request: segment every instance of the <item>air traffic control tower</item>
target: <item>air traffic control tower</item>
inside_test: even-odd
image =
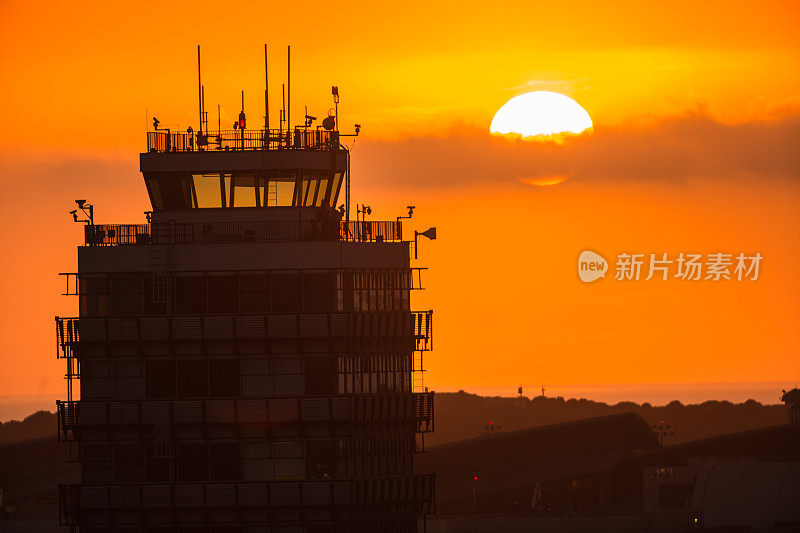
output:
[[[91,206],[82,200],[78,207],[87,214],[84,244],[78,247],[78,270],[67,275],[67,293],[79,296],[79,317],[56,317],[58,354],[67,364],[68,400],[58,403],[59,438],[69,442],[72,457],[82,465],[82,483],[60,486],[60,520],[80,533],[105,532],[257,532],[422,531],[425,515],[434,511],[434,476],[413,474],[412,456],[433,426],[433,394],[416,385],[423,352],[432,348],[432,311],[411,311],[410,291],[420,288],[420,269],[411,267],[411,241],[403,239],[402,222],[349,221],[349,206],[337,209],[342,195],[349,205],[349,152],[341,143],[333,115],[317,128],[307,118],[303,126],[260,129],[247,129],[243,111],[235,129],[209,132],[201,98],[201,128],[196,132],[150,131],[139,163],[152,207],[146,224],[95,224]]]

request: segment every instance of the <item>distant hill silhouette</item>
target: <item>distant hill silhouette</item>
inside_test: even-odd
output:
[[[57,421],[55,413],[42,410],[31,414],[22,421],[13,420],[6,422],[0,424],[0,444],[2,444],[38,438],[48,436],[56,435],[57,431]]]
[[[510,397],[484,397],[459,391],[458,393],[437,393],[435,399],[436,424],[434,434],[425,436],[426,447],[482,436],[489,421],[500,428],[500,432],[516,430],[563,422],[626,412],[638,413],[651,425],[657,425],[661,419],[676,432],[664,440],[666,445],[673,444],[763,427],[785,424],[787,420],[787,411],[784,405],[764,405],[753,400],[737,404],[726,401],[708,401],[701,404],[683,405],[676,400],[664,406],[653,406],[647,403],[641,405],[631,402],[622,402],[614,405],[583,399],[572,399],[566,400],[562,397],[536,397],[531,399]]]
[[[437,393],[435,401],[436,419],[435,432],[425,437],[426,445],[436,445],[480,436],[490,421],[502,432],[625,412],[639,413],[650,425],[657,425],[661,419],[675,431],[664,443],[671,444],[786,423],[787,411],[784,405],[763,405],[753,400],[737,404],[726,401],[709,401],[701,404],[683,405],[676,400],[664,406],[623,402],[614,405],[583,399],[565,399],[561,397],[514,398],[510,397],[483,397],[461,391],[457,393]],[[57,431],[56,414],[40,410],[21,421],[0,422],[0,444],[55,435]]]

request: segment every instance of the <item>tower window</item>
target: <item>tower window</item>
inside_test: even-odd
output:
[[[194,207],[203,208],[222,208],[222,190],[220,184],[220,179],[219,174],[211,173],[209,174],[194,174],[192,177],[195,198],[194,203]]]
[[[298,271],[284,271],[282,272],[274,272],[272,275],[272,310],[275,312],[288,312],[290,313],[299,311],[301,306],[300,275]]]
[[[240,387],[240,376],[239,361],[235,359],[213,359],[209,361],[210,389],[210,393],[211,397],[233,397],[239,395]]]
[[[231,200],[228,206],[237,207],[256,207],[256,197],[257,193],[255,185],[256,181],[253,175],[237,175],[233,177],[233,188],[231,192]]]
[[[167,398],[175,396],[175,379],[176,377],[174,361],[170,360],[159,361],[159,359],[145,362],[145,376],[146,398]]]
[[[207,443],[180,443],[178,446],[178,481],[208,481],[209,475],[209,449]]]
[[[334,303],[334,277],[330,271],[308,271],[303,274],[304,296],[304,304],[305,310],[315,312],[332,310]]]
[[[238,442],[224,442],[210,444],[210,480],[215,481],[232,481],[239,480],[241,475],[241,448]]]
[[[210,274],[207,279],[208,283],[208,307],[209,313],[222,314],[235,314],[237,307],[237,292],[236,279],[234,274]]]
[[[204,398],[208,397],[208,360],[193,360],[179,360],[177,366],[177,379],[178,397],[200,398]]]
[[[205,298],[204,281],[202,275],[198,274],[196,275],[186,275],[176,276],[175,281],[175,308],[176,314],[183,315],[199,315],[203,313],[203,303]]]

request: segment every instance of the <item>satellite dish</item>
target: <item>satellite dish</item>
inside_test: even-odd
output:
[[[324,119],[323,118],[322,124],[323,128],[330,131],[335,129],[335,117],[333,116],[329,116]]]

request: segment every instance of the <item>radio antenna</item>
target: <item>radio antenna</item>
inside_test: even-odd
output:
[[[197,48],[197,60],[198,82],[198,96],[199,116],[200,122],[199,131],[199,135],[202,135],[203,129],[203,101],[201,77],[201,65],[200,46],[198,43]]]
[[[286,115],[287,131],[291,136],[291,129],[290,112],[291,106],[290,102],[291,98],[291,48],[290,44],[287,48],[287,98]]]
[[[269,108],[268,85],[268,70],[267,47],[267,43],[264,46],[265,78],[265,89],[264,93],[265,103],[265,134],[267,137],[267,143],[269,138]]]

